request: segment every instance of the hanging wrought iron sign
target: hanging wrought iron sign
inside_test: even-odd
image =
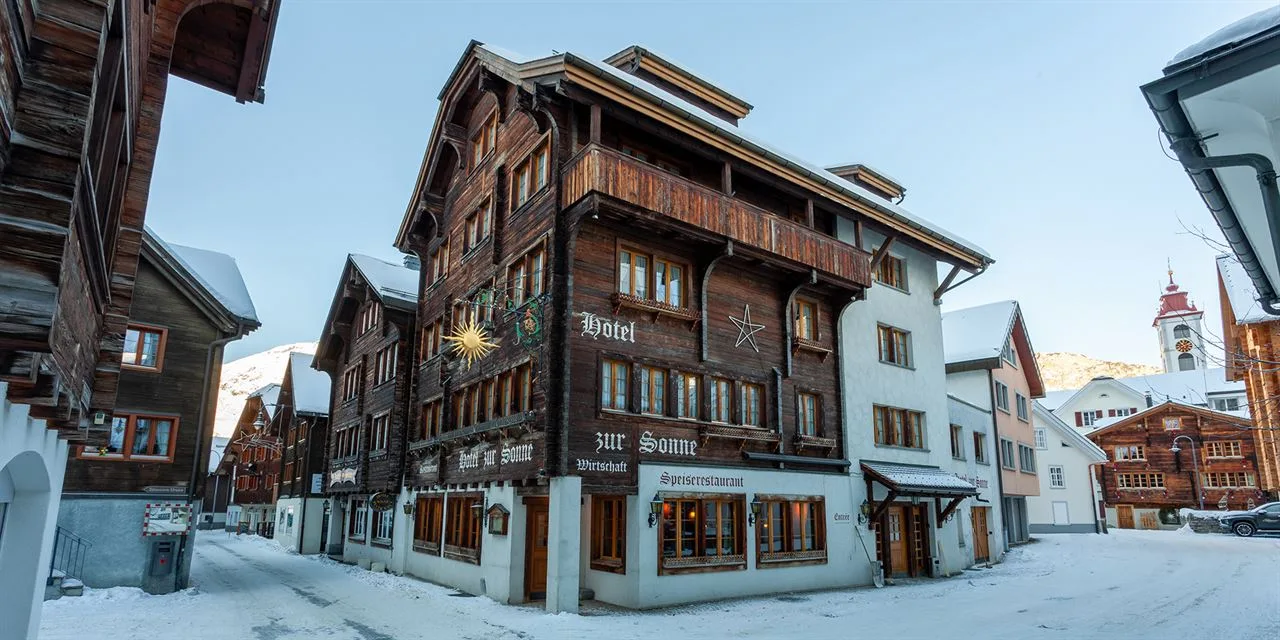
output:
[[[384,492],[380,492],[372,495],[369,500],[369,504],[370,508],[376,511],[388,511],[394,508],[397,497],[393,494]]]
[[[511,312],[516,316],[515,324],[517,339],[520,345],[527,349],[534,349],[541,345],[543,338],[543,306],[541,300],[537,298],[532,298]]]

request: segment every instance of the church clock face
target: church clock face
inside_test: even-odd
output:
[[[1187,353],[1193,350],[1194,346],[1190,340],[1186,339],[1180,339],[1174,345],[1176,350],[1181,353]]]

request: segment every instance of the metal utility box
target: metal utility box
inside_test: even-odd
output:
[[[174,565],[176,553],[176,542],[172,541],[157,541],[152,544],[149,576],[163,576],[172,574],[174,570]]]

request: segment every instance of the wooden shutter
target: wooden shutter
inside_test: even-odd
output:
[[[1095,414],[1095,418],[1097,419],[1101,419],[1103,417],[1102,410],[1096,410]]]
[[[1115,417],[1116,413],[1116,409],[1109,409],[1108,412],[1108,417]]]
[[[1075,423],[1077,427],[1082,427],[1083,425],[1082,412],[1078,411],[1074,413],[1075,419]]]

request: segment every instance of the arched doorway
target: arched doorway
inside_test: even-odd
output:
[[[51,510],[54,496],[51,490],[50,474],[44,458],[38,452],[28,450],[20,453],[8,461],[0,470],[0,617],[8,628],[28,629],[36,622],[43,597],[47,555],[43,554],[47,540],[52,534]]]

